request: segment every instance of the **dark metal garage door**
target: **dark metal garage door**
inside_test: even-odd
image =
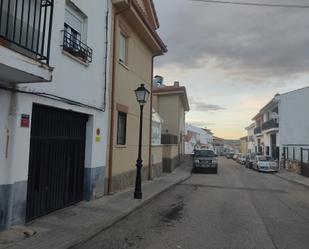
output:
[[[52,211],[77,203],[83,199],[84,160],[85,156],[85,141],[87,116],[82,114],[44,106],[35,104],[33,108],[31,130],[31,135],[29,165],[28,183],[27,204],[26,220],[29,221],[35,218],[46,214]]]

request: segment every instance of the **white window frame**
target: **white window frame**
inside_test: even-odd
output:
[[[153,120],[152,125],[152,145],[161,145],[161,134],[162,124],[158,122],[154,122]]]
[[[125,65],[127,65],[128,55],[128,37],[125,33],[121,31],[120,33],[119,40],[119,62]]]

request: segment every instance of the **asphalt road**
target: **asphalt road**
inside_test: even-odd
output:
[[[127,248],[174,249],[260,249],[282,248],[287,249],[309,249],[309,189],[286,181],[271,174],[261,173],[247,169],[231,160],[219,158],[219,171],[217,175],[209,174],[194,174],[191,178],[167,192],[164,193],[154,200],[107,230],[97,235],[78,247],[88,249],[123,249]]]

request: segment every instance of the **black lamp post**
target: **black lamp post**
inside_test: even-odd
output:
[[[138,102],[140,106],[140,123],[139,136],[138,153],[138,157],[136,163],[137,170],[136,175],[136,179],[134,197],[136,199],[142,199],[141,179],[141,170],[143,165],[142,164],[142,158],[141,154],[142,146],[142,141],[143,111],[144,105],[146,104],[150,93],[144,86],[144,84],[142,84],[135,90],[135,94]]]

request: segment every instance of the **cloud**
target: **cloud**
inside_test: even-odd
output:
[[[223,69],[232,77],[258,79],[259,83],[262,79],[294,77],[307,72],[309,67],[309,51],[308,47],[309,41],[309,20],[308,9],[288,9],[210,4],[185,0],[155,0],[156,7],[161,25],[159,32],[170,51],[164,56],[159,58],[156,64],[159,68],[169,65],[173,65],[184,70],[188,69],[214,66]],[[286,0],[273,1],[273,3],[290,3]],[[299,0],[297,4],[306,4],[308,0]],[[172,8],[173,4],[176,8]]]
[[[190,101],[190,106],[192,106],[192,109],[196,111],[209,112],[214,112],[224,110],[226,110],[226,108],[219,105],[213,104],[208,104],[199,99],[194,98],[190,98],[189,103]]]

